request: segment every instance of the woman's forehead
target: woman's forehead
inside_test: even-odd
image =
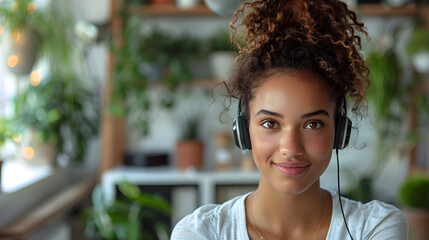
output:
[[[316,108],[324,108],[329,109],[336,104],[331,99],[330,95],[317,75],[306,72],[278,72],[266,78],[254,92],[253,97],[250,104],[257,108],[272,108],[271,110],[279,109],[277,110],[279,111],[290,108],[297,105],[301,110]]]

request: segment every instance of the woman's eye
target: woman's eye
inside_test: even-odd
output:
[[[324,126],[323,125],[323,124],[319,122],[309,122],[305,127],[305,128],[310,129],[318,129]]]
[[[278,126],[276,122],[275,121],[267,120],[268,121],[264,121],[262,124],[262,126],[268,129],[270,129],[277,128]]]

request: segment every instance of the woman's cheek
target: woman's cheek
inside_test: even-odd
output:
[[[333,146],[333,139],[331,136],[327,135],[328,136],[320,136],[316,138],[309,138],[306,140],[308,148],[306,149],[307,153],[309,153],[317,158],[317,159],[324,160],[331,157]]]
[[[270,158],[274,153],[279,141],[277,136],[276,135],[278,134],[267,134],[265,129],[251,129],[251,133],[252,151],[254,155],[254,156],[258,158],[258,160],[266,160]]]

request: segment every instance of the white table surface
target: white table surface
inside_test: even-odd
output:
[[[104,173],[102,179],[102,188],[106,195],[106,201],[111,204],[115,197],[115,186],[122,181],[127,181],[134,184],[151,186],[158,185],[179,186],[194,185],[198,187],[198,193],[201,206],[202,205],[215,202],[216,185],[257,185],[259,182],[260,173],[257,171],[247,172],[239,170],[221,171],[186,171],[184,172],[172,167],[136,167],[120,166]]]

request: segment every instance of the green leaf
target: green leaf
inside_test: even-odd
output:
[[[57,122],[61,117],[61,115],[60,111],[56,108],[55,108],[53,109],[52,109],[47,112],[46,119],[48,123],[49,124]]]
[[[136,198],[132,200],[138,203],[142,206],[155,210],[168,215],[171,213],[171,209],[170,204],[166,201],[160,198],[157,198],[150,194],[142,193]]]
[[[127,197],[133,200],[134,199],[138,198],[142,193],[138,187],[127,182],[121,182],[119,185],[119,190]]]

